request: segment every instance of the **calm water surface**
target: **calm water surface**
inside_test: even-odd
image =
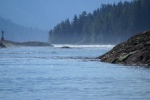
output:
[[[0,49],[0,100],[150,100],[150,69],[147,69],[138,67],[117,65],[102,63],[93,58],[98,56],[102,54],[111,49],[111,46],[83,46],[74,47],[70,49],[63,49],[59,48],[59,45],[53,48],[49,47],[37,47],[31,48],[33,47],[12,48]]]

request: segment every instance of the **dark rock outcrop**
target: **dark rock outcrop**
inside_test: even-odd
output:
[[[70,47],[68,46],[64,46],[60,48],[66,49],[70,49]]]
[[[145,31],[147,32],[140,33],[132,37],[125,42],[121,43],[117,45],[111,50],[105,54],[99,57],[99,60],[100,58],[102,62],[106,62],[118,64],[132,65],[141,66],[150,67],[150,31]]]
[[[0,48],[6,48],[6,47],[1,41],[0,44]]]

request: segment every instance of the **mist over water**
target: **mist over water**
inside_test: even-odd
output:
[[[66,45],[72,47],[69,49],[65,49],[59,48],[65,45],[54,45],[54,47],[28,47],[12,48],[0,49],[0,99],[3,100],[63,100],[109,100],[107,99],[116,100],[150,100],[150,78],[149,74],[150,70],[148,69],[141,68],[137,66],[133,67],[129,66],[116,65],[99,62],[100,61],[94,58],[110,50],[113,46],[107,45],[109,46],[95,45]]]

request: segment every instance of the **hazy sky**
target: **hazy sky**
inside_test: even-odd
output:
[[[52,29],[55,25],[63,20],[68,19],[66,18],[72,19],[75,14],[78,15],[82,12],[84,11],[91,12],[96,9],[102,4],[112,3],[120,1],[132,1],[130,0],[0,0],[0,16],[6,19],[8,19],[20,25],[36,28],[42,29],[44,30],[48,30]]]

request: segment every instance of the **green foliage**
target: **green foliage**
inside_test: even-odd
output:
[[[50,30],[49,35],[49,41],[52,43],[101,43],[99,44],[108,43],[113,43],[113,44],[121,42],[125,40],[131,36],[135,34],[132,33],[142,32],[140,31],[148,30],[150,27],[150,0],[134,0],[131,2],[126,2],[128,1],[122,2],[121,1],[117,4],[108,4],[106,5],[102,4],[101,7],[91,13],[88,13],[85,11],[81,14],[79,16],[75,15],[72,22],[70,22],[68,18],[64,21],[55,26],[53,30]]]

